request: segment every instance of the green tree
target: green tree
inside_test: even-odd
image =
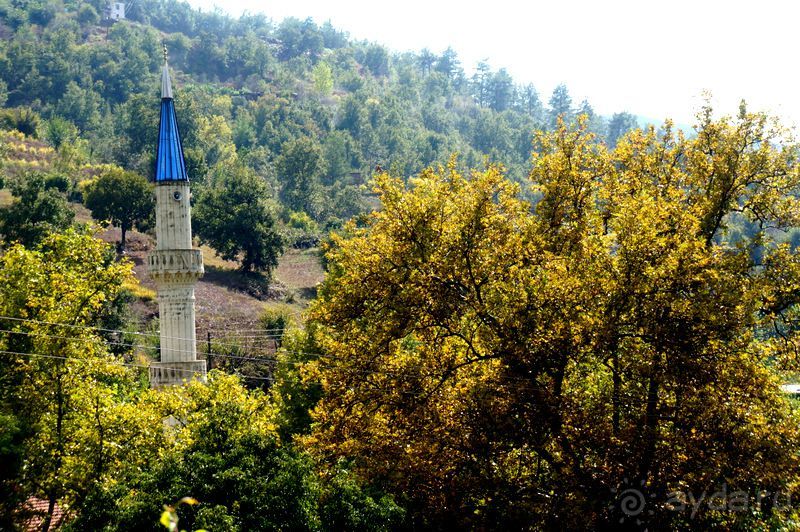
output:
[[[23,432],[19,418],[12,412],[6,412],[5,405],[0,404],[0,528],[7,530],[14,530],[15,513],[24,499],[24,495],[20,493],[15,484],[20,477],[24,454],[23,449]]]
[[[13,430],[0,441],[21,446],[21,467],[3,480],[3,490],[10,488],[24,499],[32,496],[46,501],[47,509],[41,517],[43,531],[62,525],[52,519],[56,505],[66,508],[80,505],[94,485],[121,478],[121,471],[130,464],[135,470],[152,457],[158,435],[146,427],[159,426],[160,418],[149,418],[132,404],[115,399],[129,395],[134,382],[133,375],[108,354],[104,338],[90,328],[101,324],[104,317],[122,294],[123,284],[132,282],[132,263],[116,260],[108,245],[90,235],[70,230],[62,234],[50,234],[33,250],[17,244],[7,249],[0,259],[0,352],[0,419],[13,413],[19,432],[15,438]]]
[[[275,227],[274,208],[269,199],[269,192],[264,181],[249,170],[238,166],[231,166],[218,170],[220,174],[213,178],[210,184],[200,190],[198,199],[193,211],[193,224],[196,233],[202,242],[208,243],[223,259],[240,261],[242,271],[247,272],[254,270],[263,271],[269,276],[283,250],[283,243]]]
[[[31,109],[23,106],[22,108],[6,109],[0,114],[0,126],[6,129],[10,129],[19,131],[27,136],[35,138],[38,136],[38,130],[41,120],[40,116],[36,112]]]
[[[283,20],[277,31],[277,36],[281,43],[281,47],[278,57],[283,60],[288,60],[303,55],[307,55],[315,60],[322,52],[324,43],[322,34],[311,18],[306,19],[302,21],[296,18],[290,17]]]
[[[460,75],[463,75],[463,71],[456,52],[449,46],[436,61],[434,68],[439,73],[444,74],[447,79],[452,82],[457,80]]]
[[[160,515],[165,501],[176,501],[191,493],[197,504],[176,507],[181,528],[191,529],[221,527],[226,530],[390,530],[403,522],[403,512],[390,497],[367,490],[345,467],[338,467],[323,477],[315,471],[313,458],[280,441],[275,424],[275,409],[268,396],[259,391],[249,391],[234,377],[212,371],[206,384],[197,382],[146,395],[140,405],[183,420],[180,425],[170,430],[170,443],[163,446],[162,456],[125,484],[99,486],[83,506],[80,518],[72,524],[73,529],[155,530],[154,516]]]
[[[417,62],[419,66],[421,73],[425,76],[429,75],[434,65],[436,60],[436,56],[427,48],[423,48],[418,55]]]
[[[6,83],[4,81],[0,80],[0,107],[6,106],[5,105],[7,100],[8,94],[8,87]]]
[[[99,95],[90,88],[83,89],[74,82],[70,82],[63,97],[58,102],[55,109],[58,114],[75,124],[83,132],[93,129],[98,125],[101,119],[100,112],[102,101]]]
[[[345,177],[352,169],[360,167],[359,154],[352,137],[345,131],[341,131],[337,130],[330,133],[325,139],[323,146],[324,154],[324,158],[326,162],[325,184],[329,185],[336,181]]]
[[[84,3],[78,10],[77,17],[78,22],[84,25],[96,25],[99,21],[99,16],[97,12],[92,5],[88,3]]]
[[[59,116],[55,116],[47,121],[45,127],[45,137],[50,144],[57,150],[64,144],[74,142],[78,136],[78,130],[72,123]]]
[[[135,173],[126,171],[119,168],[114,168],[105,171],[94,181],[89,184],[84,192],[84,203],[91,211],[94,219],[103,222],[109,222],[119,227],[121,231],[120,249],[125,250],[127,232],[152,217],[155,205],[152,185],[143,177]]]
[[[532,84],[527,84],[519,90],[518,108],[524,113],[535,120],[539,121],[542,120],[543,111],[541,102],[538,93]]]
[[[638,127],[638,122],[635,116],[626,112],[615,113],[609,121],[608,125],[607,142],[610,147],[615,147],[619,139],[626,133],[632,129]]]
[[[372,75],[378,77],[384,77],[389,75],[389,55],[385,48],[376,44],[372,45],[368,46],[364,54],[364,64],[369,70]]]
[[[493,75],[490,86],[490,99],[489,106],[494,110],[500,112],[504,111],[510,108],[513,102],[515,95],[513,80],[508,72],[502,67],[498,72]]]
[[[572,100],[565,84],[560,84],[554,89],[549,102],[549,115],[551,128],[556,129],[557,127],[559,118],[566,123],[570,122],[572,117]]]
[[[0,232],[7,244],[18,242],[26,246],[34,246],[51,233],[65,229],[71,225],[75,214],[70,208],[64,196],[54,189],[46,187],[46,175],[38,172],[31,172],[12,180],[9,187],[14,198],[13,202],[7,207],[0,209]]]
[[[333,76],[331,67],[325,62],[319,62],[312,71],[312,76],[315,88],[318,93],[324,96],[326,96],[330,94],[333,88]]]
[[[324,159],[321,147],[315,139],[306,137],[284,143],[281,153],[276,162],[276,169],[279,179],[283,184],[280,195],[281,201],[292,210],[302,210],[316,218],[321,214],[320,205],[321,200],[319,178],[324,171]]]

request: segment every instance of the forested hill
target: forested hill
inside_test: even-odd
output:
[[[218,13],[203,13],[177,1],[136,0],[128,9],[127,19],[109,26],[102,23],[103,1],[0,0],[0,103],[5,103],[4,125],[38,135],[56,147],[65,143],[77,145],[79,155],[91,163],[114,163],[146,175],[152,172],[157,113],[158,71],[165,43],[176,79],[178,114],[191,176],[197,183],[230,164],[248,167],[267,180],[286,208],[305,212],[320,222],[345,219],[363,208],[356,188],[379,166],[406,177],[431,164],[445,162],[456,152],[465,167],[481,166],[485,157],[504,164],[513,178],[527,174],[534,130],[552,128],[560,114],[569,120],[579,113],[587,113],[592,129],[613,144],[617,137],[635,124],[635,117],[623,112],[608,119],[596,115],[588,102],[573,102],[566,87],[560,86],[550,95],[540,95],[533,85],[517,85],[507,72],[481,63],[470,77],[454,51],[397,54],[378,44],[355,41],[330,25],[292,19],[276,22],[257,14],[234,19]]]

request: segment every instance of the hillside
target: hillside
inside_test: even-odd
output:
[[[465,167],[479,166],[484,157],[504,163],[516,179],[526,175],[534,130],[552,128],[560,115],[568,121],[579,113],[586,113],[595,132],[612,140],[637,123],[633,117],[622,112],[609,119],[595,115],[589,102],[573,102],[566,87],[560,85],[545,103],[532,85],[520,86],[502,69],[495,71],[483,63],[469,79],[455,52],[396,54],[376,44],[354,41],[328,24],[319,26],[308,20],[287,19],[279,24],[257,15],[235,20],[217,13],[200,13],[179,2],[138,1],[129,8],[128,18],[107,28],[98,26],[102,6],[98,3],[46,2],[39,11],[28,11],[9,2],[0,3],[0,57],[7,68],[0,69],[1,93],[7,107],[29,107],[47,121],[39,128],[44,138],[85,139],[91,162],[117,163],[149,175],[151,168],[158,66],[162,59],[161,42],[167,46],[171,66],[176,71],[180,125],[194,180],[200,182],[218,164],[236,152],[239,161],[266,178],[284,203],[295,186],[286,152],[304,138],[303,155],[311,158],[307,170],[316,190],[300,190],[303,201],[286,207],[307,210],[318,221],[349,217],[358,206],[344,205],[352,187],[364,182],[378,165],[407,177],[432,164],[445,164],[453,153],[458,153]],[[53,129],[49,124],[56,116],[70,124]]]

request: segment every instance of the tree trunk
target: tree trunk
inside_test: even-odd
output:
[[[121,223],[121,239],[119,248],[119,252],[121,253],[125,251],[126,245],[126,235],[128,228],[127,229],[127,224],[123,223],[122,225]]]
[[[612,361],[612,378],[613,382],[612,401],[612,428],[614,436],[618,435],[620,428],[620,397],[621,379],[619,367],[619,354],[615,346]]]

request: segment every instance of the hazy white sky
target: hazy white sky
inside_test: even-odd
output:
[[[800,97],[798,7],[789,0],[732,1],[706,0],[610,0],[490,1],[414,0],[388,1],[332,0],[188,0],[191,5],[209,10],[216,6],[236,16],[244,11],[263,13],[277,22],[286,16],[310,17],[321,23],[328,20],[354,38],[379,42],[394,51],[419,50],[426,47],[437,54],[452,45],[469,73],[480,59],[487,59],[494,70],[505,67],[519,83],[533,82],[545,103],[557,83],[566,83],[576,104],[585,97],[602,115],[624,110],[659,120],[669,117],[680,123],[692,123],[704,89],[711,90],[716,109],[723,114],[735,114],[740,98],[745,98],[752,109],[766,110],[784,117],[788,126],[800,122]]]

